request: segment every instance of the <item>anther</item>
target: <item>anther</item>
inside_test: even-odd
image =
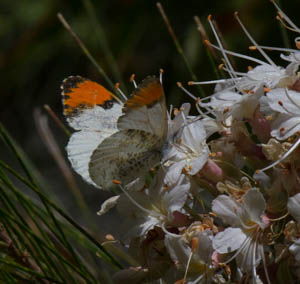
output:
[[[115,239],[113,235],[109,234],[108,233],[105,237],[106,240],[110,241],[114,241]]]
[[[223,69],[224,65],[222,62],[220,65],[219,63],[218,69],[221,70]]]
[[[256,50],[257,50],[257,46],[249,46],[249,50],[253,51]]]
[[[228,112],[230,109],[229,107],[226,107],[223,112],[224,114]]]
[[[137,88],[137,85],[135,81],[135,74],[132,74],[130,77],[130,82],[133,83],[134,87]]]
[[[199,245],[199,241],[197,237],[193,237],[191,243],[192,250],[194,253],[197,249]]]
[[[162,85],[162,76],[164,72],[165,71],[161,68],[159,69],[160,75],[160,82]]]
[[[121,184],[121,181],[115,179],[111,181],[113,182],[113,183],[117,185]]]
[[[206,44],[208,46],[212,45],[211,44],[209,40],[204,40],[204,44]]]

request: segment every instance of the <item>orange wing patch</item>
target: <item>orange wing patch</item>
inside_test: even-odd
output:
[[[125,107],[130,108],[136,108],[144,106],[149,106],[158,101],[164,98],[164,95],[162,86],[160,82],[157,78],[153,77],[147,77],[139,86],[136,90],[134,90],[131,98],[126,101],[125,106]]]
[[[105,109],[111,108],[114,101],[113,94],[105,88],[99,84],[79,76],[72,76],[65,79],[61,87],[63,96],[64,114],[67,116],[81,109],[92,108],[96,105],[102,106]]]

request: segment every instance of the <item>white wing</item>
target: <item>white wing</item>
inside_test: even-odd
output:
[[[105,139],[93,153],[89,165],[89,173],[93,182],[104,189],[110,189],[114,185],[112,181],[115,180],[119,180],[124,185],[125,185],[139,177],[145,175],[149,169],[159,162],[161,155],[160,147],[158,147],[158,141],[156,136],[146,132],[137,130],[122,130]]]
[[[75,129],[79,130],[71,135],[70,139],[66,148],[70,162],[73,168],[83,179],[97,187],[100,187],[94,183],[89,176],[88,166],[92,154],[102,141],[117,131],[117,120],[121,113],[121,105],[116,103],[115,103],[111,109],[104,110],[103,108],[97,106],[91,109],[86,109],[76,116],[68,118],[70,125]]]
[[[118,127],[120,130],[131,129],[141,130],[155,135],[160,138],[161,138],[165,135],[167,126],[166,108],[164,102],[157,102],[151,106],[144,106],[137,109],[132,109],[134,110],[129,109],[124,115],[119,118],[118,123]]]

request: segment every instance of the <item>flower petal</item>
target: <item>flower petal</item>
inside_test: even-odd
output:
[[[240,248],[243,243],[246,239],[247,237],[240,228],[232,228],[230,227],[225,230],[226,231],[220,232],[214,237],[213,242],[213,247],[217,252],[222,254],[229,253],[230,253]]]
[[[300,193],[299,193],[295,195],[294,196],[289,198],[287,206],[290,213],[295,219],[299,224],[300,222]]]
[[[266,204],[265,200],[263,196],[257,188],[251,188],[243,197],[243,208],[249,217],[251,221],[253,221],[258,224],[264,229],[265,225],[262,220],[262,217],[264,213],[266,208]]]
[[[217,214],[217,216],[221,218],[225,223],[229,224],[234,227],[242,225],[237,213],[238,210],[241,210],[240,205],[228,196],[224,195],[219,195],[212,203],[212,208],[213,212]]]

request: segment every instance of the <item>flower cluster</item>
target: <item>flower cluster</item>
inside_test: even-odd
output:
[[[163,150],[163,158],[159,167],[153,170],[149,182],[140,181],[123,188],[123,193],[106,201],[98,214],[102,214],[115,205],[125,219],[121,229],[125,233],[123,242],[127,245],[128,250],[140,265],[117,272],[114,278],[117,283],[131,279],[132,283],[151,283],[157,280],[165,283],[274,283],[279,275],[286,275],[286,282],[294,283],[300,280],[300,153],[297,147],[300,142],[300,77],[298,73],[300,62],[300,52],[296,49],[274,48],[257,45],[235,13],[237,20],[253,45],[251,49],[259,51],[265,61],[226,50],[222,45],[209,16],[208,20],[216,39],[217,45],[206,43],[220,52],[225,60],[221,67],[228,75],[227,79],[210,82],[190,82],[190,85],[216,83],[214,93],[204,99],[196,98],[179,83],[181,89],[194,98],[199,115],[189,116],[190,106],[187,102],[180,109],[171,110],[168,116],[168,132],[166,144]],[[228,56],[236,56],[254,63],[245,73],[235,71]],[[283,24],[299,34],[300,29],[274,4],[278,11],[278,17]],[[265,52],[269,50],[277,51],[285,62],[285,67],[277,66]],[[300,47],[296,38],[296,47]]]

